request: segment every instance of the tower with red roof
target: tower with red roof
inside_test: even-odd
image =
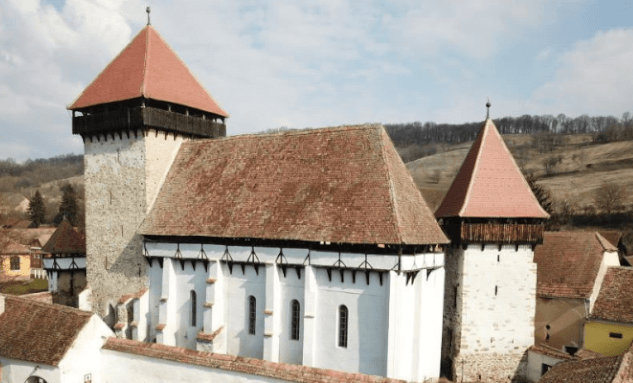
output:
[[[535,245],[542,242],[545,221],[549,216],[535,197],[492,120],[487,118],[442,203],[434,214],[453,243],[446,255],[446,271],[442,357],[444,370],[456,381],[508,381],[508,377],[525,377],[527,365],[527,348],[533,344],[536,282],[536,265],[533,261],[533,250]]]
[[[150,209],[170,166],[183,142],[192,139],[221,137],[226,135],[225,119],[229,116],[190,72],[188,68],[149,23],[134,38],[106,67],[68,108],[72,111],[72,131],[83,138],[85,151],[85,172],[87,277],[92,291],[93,310],[103,316],[113,309],[121,295],[135,292],[146,286],[146,265],[142,255],[142,240],[136,231]]]

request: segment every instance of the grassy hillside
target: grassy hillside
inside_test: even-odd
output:
[[[628,187],[629,195],[633,194],[633,141],[627,141],[593,145],[591,135],[577,135],[563,136],[562,142],[550,151],[539,151],[534,143],[537,138],[533,135],[505,135],[504,139],[524,173],[533,173],[537,179],[537,184],[549,189],[554,199],[558,201],[566,201],[576,205],[577,211],[584,211],[585,207],[594,205],[594,192],[605,182],[613,182]],[[410,162],[406,165],[414,180],[432,209],[437,209],[473,142],[469,142],[446,147],[444,152]],[[551,158],[556,159],[556,164],[547,172],[544,162]],[[628,210],[633,210],[633,197],[627,201]]]

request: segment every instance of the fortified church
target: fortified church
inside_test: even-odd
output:
[[[119,337],[215,353],[252,357],[271,362],[293,364],[414,381],[439,377],[441,363],[456,380],[506,381],[524,375],[526,349],[533,343],[536,273],[532,250],[542,239],[545,213],[539,206],[492,121],[488,118],[436,216],[430,211],[381,125],[346,126],[285,133],[226,137],[227,113],[206,91],[149,23],[71,104],[73,133],[83,137],[85,153],[87,288],[80,296],[80,305],[100,315]]]

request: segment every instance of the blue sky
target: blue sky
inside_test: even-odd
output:
[[[617,115],[633,110],[633,0],[588,1],[578,0],[471,1],[249,0],[188,1],[136,0],[3,0],[0,4],[0,160],[11,157],[19,161],[83,151],[81,139],[71,134],[70,113],[65,109],[146,23],[145,6],[152,7],[152,24],[229,114],[227,133],[241,134],[284,126],[302,128],[373,122],[391,123],[415,121],[462,122],[483,120],[486,99],[490,97],[492,117],[515,116],[526,114]]]

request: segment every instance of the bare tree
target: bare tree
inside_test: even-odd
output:
[[[627,201],[627,189],[625,185],[621,185],[614,182],[605,182],[597,189],[596,189],[593,196],[596,207],[601,210],[609,214],[623,210]]]
[[[544,168],[547,175],[551,175],[553,172],[555,167],[562,162],[562,156],[560,155],[554,155],[556,156],[552,156],[544,158],[542,163],[543,163]]]

